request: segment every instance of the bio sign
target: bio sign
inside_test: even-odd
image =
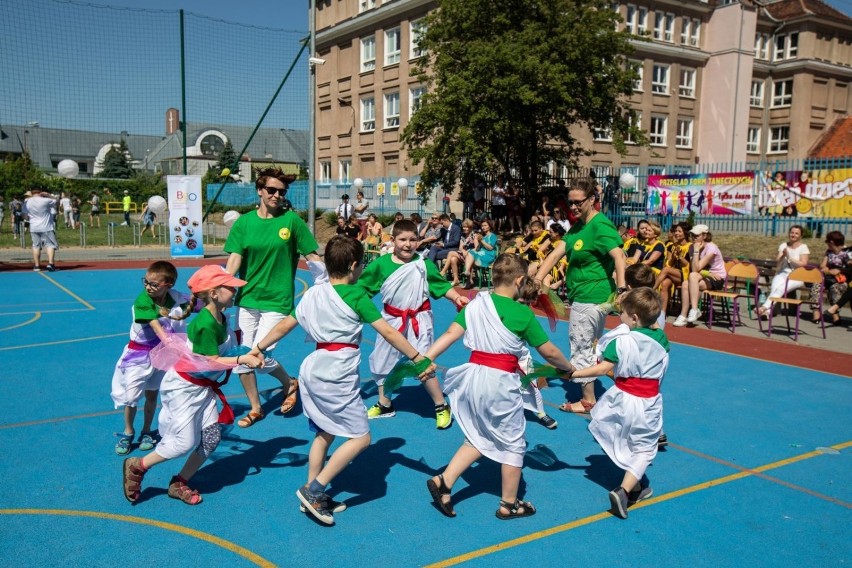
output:
[[[203,258],[201,183],[201,176],[167,176],[169,216],[168,230],[170,241],[171,258]]]

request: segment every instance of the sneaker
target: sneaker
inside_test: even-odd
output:
[[[660,448],[664,447],[668,445],[668,442],[667,437],[665,433],[662,433],[659,438],[658,441],[658,448]]]
[[[334,500],[329,497],[328,502],[328,508],[334,513],[339,513],[344,511],[348,508],[345,502],[339,502]],[[300,503],[299,508],[300,512],[304,513],[307,512],[306,506]]]
[[[545,427],[549,429],[553,429],[557,428],[558,422],[553,418],[547,414],[544,414],[538,417],[541,424]]]
[[[47,270],[50,272],[54,272],[56,271],[56,267],[52,264],[48,264],[47,266]]]
[[[631,506],[641,501],[651,497],[653,494],[653,489],[650,487],[639,487],[628,493],[628,506]]]
[[[123,434],[119,434],[119,439],[115,446],[115,453],[118,455],[124,455],[128,454],[131,450],[133,435]]]
[[[672,325],[675,327],[682,327],[686,326],[688,322],[686,317],[682,316],[684,315],[679,315],[675,320]]]
[[[386,407],[378,402],[369,408],[367,413],[368,419],[381,418],[390,418],[395,416],[395,410],[392,404]]]
[[[321,522],[328,525],[334,524],[334,520],[332,512],[329,508],[330,498],[324,493],[312,493],[308,488],[303,486],[295,493],[305,508],[305,510]]]
[[[150,432],[144,432],[140,435],[139,442],[139,449],[143,451],[147,451],[153,449],[160,440],[161,439],[157,431],[152,431]]]
[[[40,272],[41,270],[42,269],[38,266],[35,266],[33,269],[34,272]]]
[[[436,406],[436,425],[437,429],[446,429],[450,427],[452,423],[452,415],[451,410],[449,404],[445,404],[441,406]]]
[[[609,498],[612,506],[611,511],[617,516],[623,519],[628,517],[627,509],[628,503],[628,495],[622,487],[619,487],[609,492]]]
[[[695,323],[701,315],[701,311],[696,308],[690,308],[686,320],[689,323]]]

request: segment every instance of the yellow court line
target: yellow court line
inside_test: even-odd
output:
[[[39,274],[72,297],[85,306],[90,310],[95,310],[96,308],[87,302],[79,296],[43,272],[40,272]]]
[[[275,564],[269,561],[245,548],[210,534],[171,523],[138,517],[91,511],[51,509],[31,509],[0,509],[0,514],[7,515],[48,515],[105,519],[151,526],[189,536],[213,544],[238,555],[258,566],[274,568]]]
[[[92,340],[111,338],[122,336],[126,336],[127,332],[105,335],[82,338],[57,341],[6,347],[0,347],[0,351],[49,346],[87,341]]]
[[[538,540],[602,520],[612,518],[612,514],[608,512],[603,512],[568,523],[533,533],[431,564],[425,568],[434,568],[452,566]],[[822,455],[821,451],[812,451],[807,453],[771,463],[691,486],[642,501],[633,506],[631,511],[650,506],[713,487],[721,485],[747,477]],[[838,450],[852,447],[852,440],[829,447]]]
[[[14,325],[4,328],[0,328],[0,332],[8,331],[31,324],[38,320],[41,316],[41,312],[35,312],[35,314],[30,320]],[[6,314],[0,314],[1,316]]]

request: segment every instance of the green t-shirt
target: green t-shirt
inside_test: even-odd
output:
[[[363,322],[371,324],[382,318],[381,314],[375,306],[364,288],[356,284],[337,284],[332,286],[347,306],[351,308],[356,312]]]
[[[615,283],[612,278],[615,266],[613,258],[609,254],[609,250],[622,248],[622,240],[612,222],[604,214],[597,214],[587,223],[574,223],[563,238],[566,245],[566,259],[569,263],[566,278],[566,285],[569,302],[600,304],[606,302],[615,290]]]
[[[127,195],[122,198],[123,211],[125,212],[129,212],[130,210],[132,200],[130,196],[128,195]]]
[[[506,328],[533,347],[538,347],[549,341],[549,337],[540,324],[535,315],[529,307],[509,298],[492,293],[491,297],[501,321]],[[455,320],[456,323],[467,329],[466,318],[466,307],[460,311]]]
[[[225,244],[224,252],[241,254],[242,260],[237,276],[247,281],[246,285],[239,290],[236,302],[238,306],[289,315],[294,308],[294,281],[300,255],[306,255],[316,252],[318,245],[306,223],[293,211],[288,211],[277,217],[262,219],[254,212],[243,215],[233,225]]]
[[[189,324],[187,330],[187,336],[192,343],[192,349],[194,353],[209,356],[219,356],[219,345],[223,344],[227,338],[227,328],[225,320],[221,323],[217,322],[215,316],[206,308],[201,310],[198,314]]]
[[[357,284],[365,289],[371,298],[379,293],[384,282],[391,274],[404,265],[394,262],[392,254],[388,254],[379,257],[365,268],[358,280]],[[430,260],[415,256],[410,262],[424,262],[427,274],[427,284],[430,295],[434,298],[444,297],[453,287],[440,272],[436,265]]]
[[[645,335],[656,341],[662,346],[663,346],[666,352],[670,352],[670,345],[665,333],[662,329],[641,328],[637,328],[631,331],[636,331]],[[614,363],[618,363],[619,360],[616,346],[617,340],[615,341],[610,341],[603,350],[602,359]]]
[[[148,294],[143,290],[136,299],[133,306],[134,322],[141,324],[146,324],[160,317],[159,308],[160,308]],[[167,293],[165,297],[163,307],[170,309],[176,304],[170,293]]]

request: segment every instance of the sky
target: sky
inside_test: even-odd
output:
[[[186,12],[237,23],[302,31],[308,31],[308,0],[195,0],[97,0],[94,4],[150,9],[177,10],[182,9]]]

